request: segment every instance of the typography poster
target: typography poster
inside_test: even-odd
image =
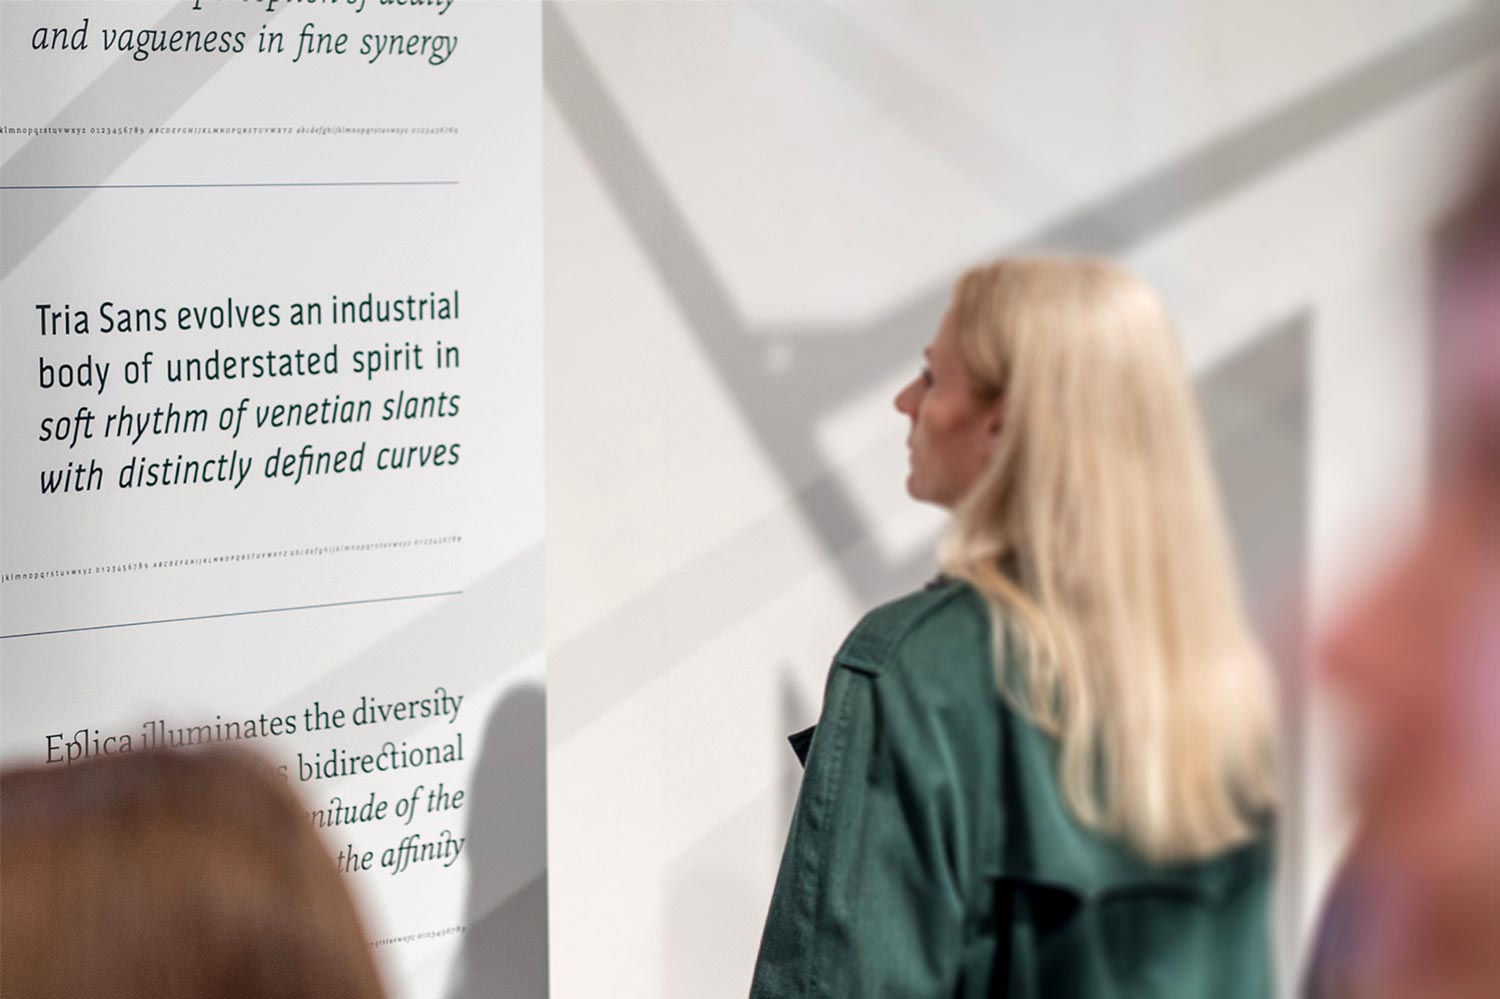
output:
[[[92,3],[0,2],[0,375],[3,403],[0,751],[7,765],[75,766],[90,758],[159,746],[232,745],[253,749],[297,791],[369,917],[371,939],[397,995],[546,994],[541,246],[541,30],[538,4],[479,0],[194,0]]]

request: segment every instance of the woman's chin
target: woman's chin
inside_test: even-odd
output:
[[[906,478],[906,492],[915,501],[947,508],[952,505],[933,490],[929,484],[924,482],[913,472]]]

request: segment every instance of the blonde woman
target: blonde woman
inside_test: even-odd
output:
[[[806,770],[757,962],[751,997],[1203,997],[1268,997],[1272,990],[1268,939],[1269,829],[1276,796],[1273,707],[1269,677],[1245,622],[1199,421],[1168,317],[1152,292],[1119,267],[1085,258],[1002,259],[963,275],[920,374],[895,400],[910,422],[908,492],[953,511],[937,581],[865,616],[835,655],[820,722],[805,749]]]

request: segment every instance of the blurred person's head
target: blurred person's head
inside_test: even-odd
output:
[[[1360,782],[1364,805],[1375,808],[1384,797],[1401,798],[1406,817],[1421,821],[1424,810],[1410,808],[1411,795],[1437,792],[1436,774],[1460,769],[1473,752],[1465,734],[1474,728],[1500,729],[1498,689],[1487,678],[1500,675],[1500,648],[1489,622],[1500,621],[1500,467],[1500,141],[1481,164],[1469,191],[1437,229],[1433,348],[1436,473],[1424,522],[1403,556],[1366,590],[1327,634],[1322,651],[1324,671],[1352,707],[1363,738]]]
[[[1006,259],[971,270],[957,282],[951,306],[927,352],[928,368],[896,400],[911,422],[911,494],[952,508],[955,514],[942,556],[944,571],[970,581],[990,600],[998,626],[1025,643],[1024,677],[1001,680],[1035,722],[1060,740],[1060,777],[1066,800],[1081,822],[1123,837],[1145,856],[1168,861],[1208,856],[1256,836],[1275,797],[1273,700],[1267,673],[1246,625],[1199,416],[1169,316],[1154,293],[1126,270],[1103,261],[1069,256]]]
[[[1322,670],[1350,711],[1361,841],[1340,890],[1359,901],[1336,906],[1330,920],[1349,924],[1347,954],[1335,955],[1342,986],[1325,992],[1363,996],[1439,995],[1456,999],[1500,994],[1500,754],[1500,144],[1494,144],[1466,197],[1438,230],[1433,365],[1436,471],[1430,505],[1419,533],[1327,632],[1320,650]]]
[[[19,999],[94,996],[116,999],[254,999],[316,996],[331,999],[379,999],[384,993],[359,917],[330,857],[284,781],[254,757],[223,751],[126,753],[67,768],[43,767],[6,771],[0,779],[0,994]]]

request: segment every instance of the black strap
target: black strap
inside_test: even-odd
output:
[[[805,768],[816,725],[815,725],[788,736],[788,742],[801,763]]]

